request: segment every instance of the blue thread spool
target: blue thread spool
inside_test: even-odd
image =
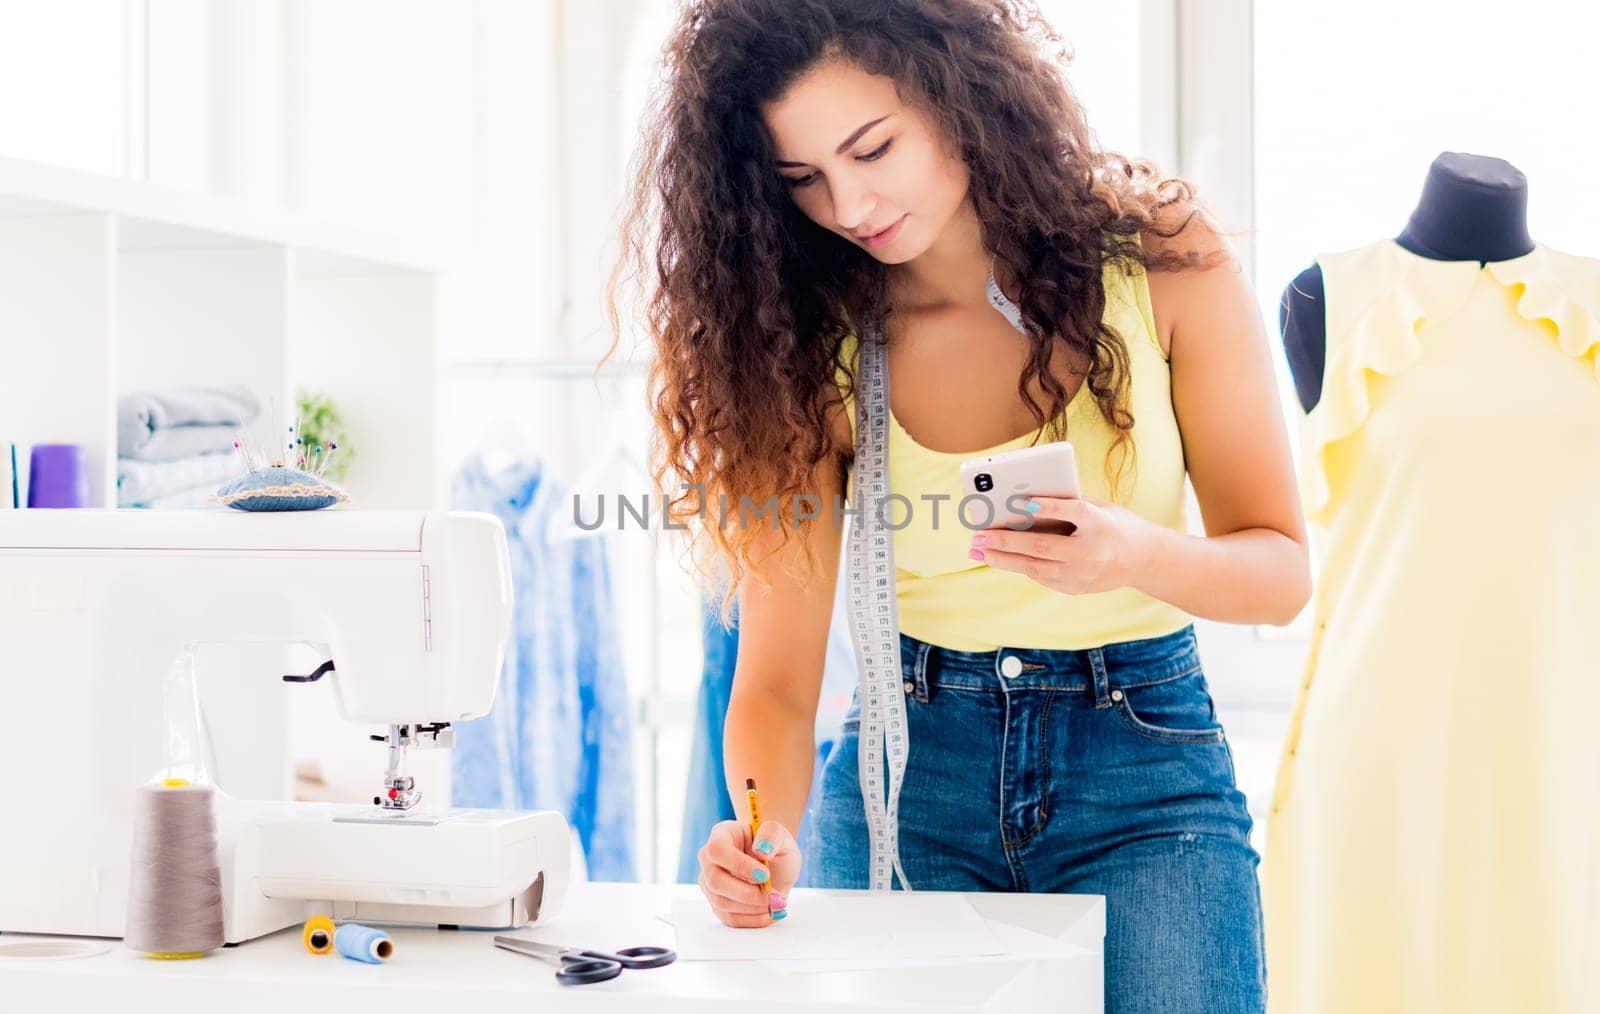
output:
[[[370,964],[384,963],[393,953],[393,944],[389,937],[381,931],[371,927],[350,923],[338,925],[334,934],[334,944],[339,953],[348,958]]]

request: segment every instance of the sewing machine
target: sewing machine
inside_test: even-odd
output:
[[[425,788],[406,769],[406,751],[450,746],[450,723],[486,714],[492,704],[511,620],[512,592],[504,529],[490,514],[350,510],[265,514],[230,511],[23,510],[0,512],[0,765],[6,781],[0,851],[0,932],[120,937],[125,923],[135,790],[173,763],[173,674],[192,662],[201,645],[245,643],[272,646],[281,658],[284,645],[309,645],[323,664],[289,673],[280,666],[212,674],[225,697],[231,687],[265,687],[278,697],[331,683],[341,716],[382,730],[387,770],[373,773],[370,805],[239,798],[219,779],[216,802],[226,941],[239,943],[301,922],[315,912],[362,921],[491,927],[518,926],[556,914],[567,890],[570,832],[561,814],[440,808],[421,802]],[[197,764],[231,731],[202,712]],[[233,730],[260,736],[246,710]]]

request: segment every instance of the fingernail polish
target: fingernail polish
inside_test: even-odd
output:
[[[775,850],[773,843],[769,841],[763,840],[756,843],[754,847],[756,851],[766,855],[771,856]]]
[[[982,551],[975,549],[969,550],[969,558],[980,561],[984,560],[984,555]]]
[[[980,534],[982,533],[972,536],[971,545],[975,547],[981,547],[988,544],[988,538],[986,534]]]
[[[774,920],[781,920],[787,917],[787,909],[781,909],[772,912],[771,915]]]
[[[781,895],[775,892],[769,893],[770,905],[770,910],[775,912],[786,908],[787,903],[785,898]]]
[[[766,869],[761,867],[756,867],[753,871],[752,876],[756,883],[765,883],[770,879],[770,875]]]
[[[1031,513],[1036,513],[1043,509],[1041,505],[1035,502],[1029,501],[1023,505],[1023,509]]]

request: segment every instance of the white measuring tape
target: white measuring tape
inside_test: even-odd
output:
[[[889,891],[896,874],[904,890],[912,890],[900,860],[898,846],[898,802],[910,745],[902,674],[893,534],[887,523],[889,389],[886,348],[875,308],[866,315],[856,387],[856,428],[852,501],[859,512],[853,518],[847,549],[846,576],[852,638],[857,660],[861,718],[859,740],[859,775],[869,831],[871,891]],[[992,267],[985,287],[990,303],[1024,334],[1019,308],[995,283]]]
[[[993,257],[986,283],[986,295],[991,305],[998,311],[1003,314],[1017,331],[1026,334],[1020,307],[1006,295],[997,283],[993,270]]]
[[[851,630],[857,659],[860,703],[859,774],[870,835],[870,890],[890,891],[894,874],[906,890],[911,888],[900,862],[898,850],[898,799],[910,745],[902,677],[893,535],[887,524],[888,466],[887,428],[889,401],[886,355],[875,311],[867,317],[864,339],[858,343],[860,354],[857,389],[857,419],[852,501],[859,512],[853,516],[847,551],[847,577]]]

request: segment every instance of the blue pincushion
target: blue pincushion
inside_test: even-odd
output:
[[[209,499],[216,503],[247,511],[289,511],[312,510],[349,502],[349,497],[344,491],[317,477],[301,470],[278,466],[257,469],[226,483]]]

